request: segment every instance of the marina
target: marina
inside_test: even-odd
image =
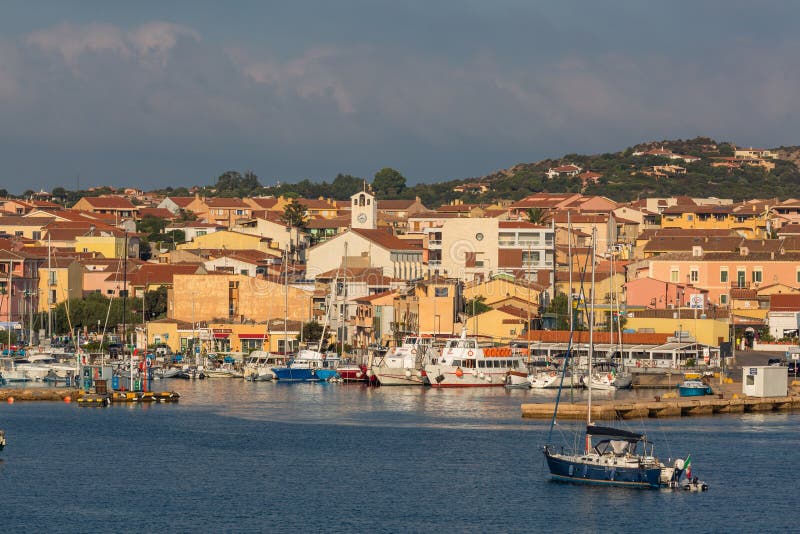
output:
[[[6,493],[0,507],[8,531],[25,529],[62,531],[123,530],[135,516],[138,530],[186,530],[186,517],[210,530],[293,532],[321,530],[318,518],[286,509],[303,496],[332,511],[323,530],[334,532],[373,530],[388,532],[429,530],[474,531],[478,515],[481,527],[513,532],[528,531],[533,523],[570,531],[596,531],[593,516],[565,515],[562,510],[577,506],[598,507],[598,498],[619,523],[655,531],[671,529],[676,518],[701,513],[710,530],[726,525],[730,532],[749,521],[748,502],[756,492],[789,491],[794,481],[792,471],[774,470],[775,448],[764,444],[800,442],[800,413],[735,413],[728,417],[654,419],[648,422],[648,437],[656,441],[663,459],[685,458],[690,451],[694,470],[713,490],[701,493],[665,491],[642,493],[551,483],[539,448],[547,433],[546,422],[520,418],[520,403],[552,400],[552,393],[498,388],[378,388],[347,384],[252,382],[241,380],[180,380],[181,401],[173,406],[154,403],[114,404],[101,411],[60,402],[0,404],[0,426],[9,440],[0,457],[0,481]],[[793,531],[794,520],[784,499],[768,503],[769,531]],[[141,471],[158,494],[130,491],[130,480],[120,473]],[[570,443],[586,426],[564,420],[556,431]],[[782,457],[787,463],[800,460],[796,448],[788,446]],[[31,480],[50,478],[55,482],[36,485],[36,503],[31,502]],[[635,419],[620,422],[625,430],[640,432],[643,426]],[[442,509],[470,508],[471,514],[443,514]],[[481,468],[464,466],[481,450]],[[526,462],[526,469],[512,469],[508,460]],[[614,392],[615,397],[637,398],[634,392]],[[67,480],[72,491],[63,491],[62,480]],[[104,491],[97,495],[98,480],[102,480]],[[96,496],[76,501],[75,495],[92,495]],[[437,495],[437,499],[420,499],[419,495]]]

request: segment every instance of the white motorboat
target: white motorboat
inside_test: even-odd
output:
[[[371,372],[382,386],[403,385],[424,385],[427,381],[423,367],[438,355],[433,345],[433,338],[426,336],[406,336],[399,346],[391,348],[384,356],[378,358],[377,363],[373,362],[370,368]]]
[[[274,355],[265,351],[253,351],[247,359],[244,365],[243,372],[244,378],[251,381],[264,381],[275,380],[277,377],[272,369],[286,366],[287,358],[281,355]]]
[[[505,387],[508,389],[529,389],[531,386],[527,372],[519,371],[508,371],[505,378]]]
[[[17,368],[13,359],[11,358],[0,358],[0,374],[7,383],[22,382],[27,382],[31,380],[25,371]]]
[[[475,338],[466,338],[466,331],[462,330],[461,337],[448,340],[440,356],[424,367],[429,382],[432,387],[503,387],[505,383],[505,377],[509,371],[527,372],[522,355],[516,354],[509,350],[507,355],[487,357]]]

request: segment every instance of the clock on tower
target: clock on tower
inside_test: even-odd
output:
[[[362,229],[375,229],[377,218],[377,206],[374,196],[369,193],[365,190],[354,194],[351,198],[351,227]]]

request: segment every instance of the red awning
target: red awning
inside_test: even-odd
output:
[[[216,333],[216,331],[213,335],[214,338],[217,339],[226,339],[231,335],[228,333]]]
[[[238,334],[239,339],[260,339],[262,340],[267,338],[267,334]]]

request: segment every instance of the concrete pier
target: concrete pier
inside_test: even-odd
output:
[[[717,414],[800,411],[800,396],[757,398],[750,397],[742,398],[723,398],[714,395],[701,398],[674,398],[649,401],[597,401],[592,403],[592,419],[599,420],[693,416],[707,416]],[[556,403],[521,404],[522,418],[551,419]],[[573,404],[561,402],[558,409],[558,418],[580,420],[587,418],[588,405],[584,402]]]

